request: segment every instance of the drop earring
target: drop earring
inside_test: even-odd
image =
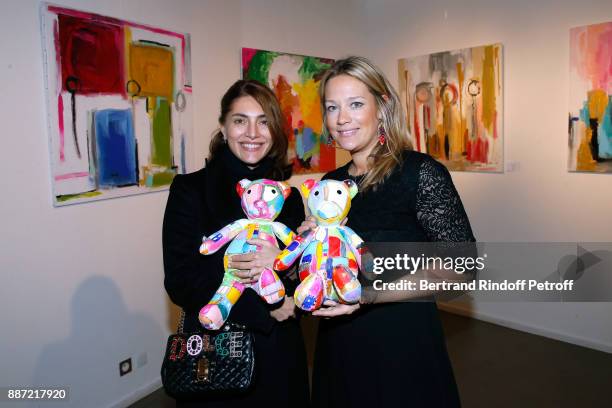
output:
[[[334,141],[333,136],[332,138],[331,134],[328,134],[327,140],[326,144],[330,146],[333,145]]]
[[[379,143],[381,146],[385,144],[386,140],[386,133],[384,128],[382,124],[379,127],[379,134],[378,139]]]

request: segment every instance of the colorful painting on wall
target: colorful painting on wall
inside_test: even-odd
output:
[[[502,121],[503,105],[502,68],[503,60],[501,43],[437,53],[422,56],[400,59],[398,63],[400,97],[405,108],[410,132],[415,149],[429,154],[446,165],[449,170],[464,171],[499,172],[503,171],[503,128]]]
[[[242,78],[257,80],[267,85],[275,92],[287,121],[287,132],[289,140],[289,157],[294,166],[294,174],[317,173],[330,171],[338,167],[337,159],[343,160],[344,155],[338,155],[335,146],[327,144],[327,138],[323,136],[323,121],[320,100],[318,92],[319,82],[325,70],[331,66],[334,60],[329,59],[247,48],[242,48]]]
[[[603,23],[573,28],[570,31],[570,80],[569,133],[569,157],[568,166],[570,171],[606,173],[612,173],[612,22]]]
[[[190,36],[186,34],[43,3],[41,13],[49,128],[51,171],[54,205],[58,206],[167,189],[176,173],[186,173],[186,155],[192,138],[192,99],[190,49]]]

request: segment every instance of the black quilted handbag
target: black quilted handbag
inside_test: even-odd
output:
[[[162,382],[167,394],[177,399],[192,399],[211,395],[240,393],[249,389],[253,379],[255,363],[253,334],[244,327],[228,321],[220,330],[212,331],[204,329],[194,333],[183,333],[184,312],[182,312],[178,332],[169,336],[161,371]]]

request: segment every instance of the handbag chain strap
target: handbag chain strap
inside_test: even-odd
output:
[[[181,308],[180,320],[179,321],[177,329],[177,333],[179,334],[183,334],[185,317],[185,313],[184,309]]]

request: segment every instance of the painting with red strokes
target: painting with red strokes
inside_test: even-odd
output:
[[[400,98],[406,113],[409,129],[415,149],[429,154],[444,164],[450,171],[503,172],[503,128],[502,123],[503,91],[502,76],[503,60],[501,43],[400,59],[398,63]]]
[[[612,22],[577,27],[570,30],[570,65],[569,138],[568,142],[569,150],[568,166],[570,171],[601,173],[612,173]]]
[[[186,155],[192,142],[192,102],[190,38],[188,34],[49,4],[41,3],[42,34],[49,124],[49,138],[53,205],[58,206],[163,190],[167,189],[174,175],[187,172],[188,159]]]
[[[101,94],[125,94],[125,88],[122,82],[121,74],[124,63],[122,51],[123,47],[123,31],[121,26],[58,14],[60,60],[62,76],[62,90],[68,92],[72,91],[70,78],[79,78],[78,91],[81,95]]]
[[[348,161],[348,155],[328,143],[327,139],[323,134],[323,122],[318,92],[319,82],[326,69],[334,62],[330,59],[249,48],[242,48],[242,78],[257,80],[269,86],[276,94],[286,119],[286,131],[289,141],[289,157],[293,164],[294,174],[315,173],[326,172],[332,170]]]

